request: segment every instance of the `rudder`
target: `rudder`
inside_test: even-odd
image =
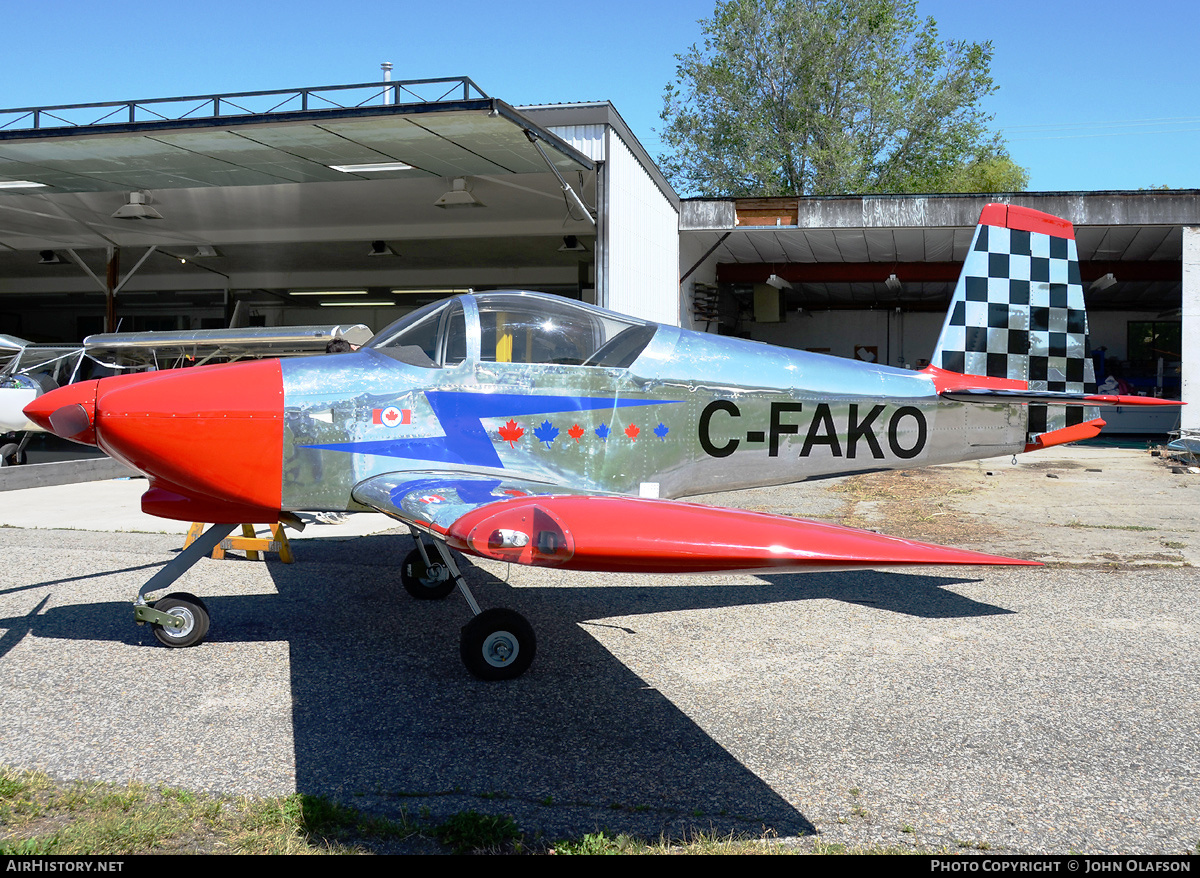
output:
[[[957,373],[1028,381],[1029,389],[1079,393],[1096,393],[1096,383],[1088,343],[1088,326],[1073,225],[1065,220],[1024,207],[990,204],[984,208],[956,286],[951,304],[931,362],[939,368]],[[1028,432],[1032,436],[1099,417],[1097,409],[1029,406]]]

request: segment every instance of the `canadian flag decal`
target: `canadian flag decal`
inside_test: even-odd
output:
[[[403,409],[393,406],[389,406],[381,409],[374,409],[372,413],[372,422],[375,424],[381,424],[388,427],[395,427],[404,424],[411,424],[411,417],[412,413],[410,409]]]

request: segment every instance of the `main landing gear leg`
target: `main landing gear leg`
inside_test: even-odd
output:
[[[532,663],[536,650],[536,637],[528,621],[515,611],[501,608],[482,610],[473,596],[457,564],[447,546],[437,540],[433,542],[440,560],[433,562],[418,533],[413,532],[416,547],[405,560],[402,570],[402,581],[408,591],[416,597],[446,597],[456,584],[474,616],[461,630],[460,655],[468,671],[477,678],[490,681],[515,679],[523,674]],[[415,592],[409,581],[421,582],[419,573],[437,584],[424,586]]]
[[[135,621],[139,624],[151,624],[155,637],[164,645],[175,648],[194,646],[203,641],[209,629],[210,619],[207,607],[197,596],[182,592],[170,594],[152,603],[145,600],[147,594],[167,588],[203,557],[207,556],[238,525],[234,524],[214,524],[142,586],[134,602]]]

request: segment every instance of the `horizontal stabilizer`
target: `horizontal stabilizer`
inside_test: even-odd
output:
[[[1097,407],[1183,405],[1181,401],[1142,396],[1105,394],[1074,390],[1052,390],[1031,388],[1031,382],[1022,379],[964,374],[929,365],[921,372],[933,381],[937,393],[944,399],[970,403],[1049,404],[1067,406]]]
[[[972,403],[1036,403],[1069,406],[1111,407],[1126,406],[1180,406],[1185,404],[1179,401],[1140,396],[1078,393],[1050,391],[980,389],[958,389],[943,392],[939,395],[948,400]]]

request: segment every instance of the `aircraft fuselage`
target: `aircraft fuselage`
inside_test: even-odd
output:
[[[1021,451],[1026,438],[1023,406],[964,404],[941,400],[930,377],[920,373],[660,326],[654,338],[628,370],[582,365],[466,361],[441,370],[412,366],[368,350],[355,354],[284,361],[283,508],[359,508],[350,495],[355,484],[380,473],[452,467],[610,493],[671,498],[869,470],[912,467]]]

